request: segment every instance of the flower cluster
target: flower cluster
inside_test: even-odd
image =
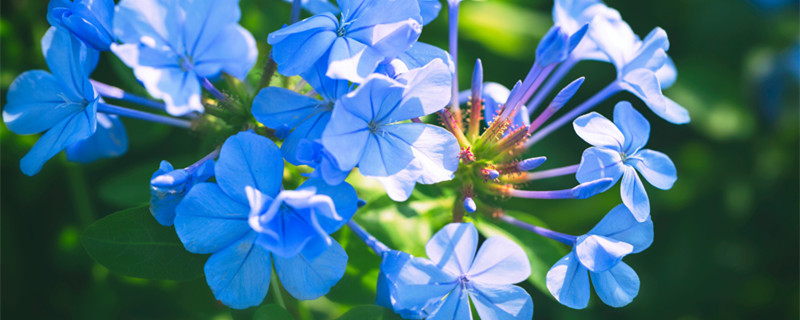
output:
[[[483,319],[531,319],[534,310],[530,294],[516,284],[531,276],[530,263],[522,245],[501,236],[489,236],[481,243],[475,224],[505,223],[563,243],[573,248],[546,273],[546,286],[557,301],[571,308],[586,308],[590,295],[589,278],[602,302],[615,308],[629,304],[639,292],[639,278],[622,257],[645,250],[653,241],[651,209],[641,176],[658,189],[671,189],[678,176],[668,155],[644,148],[650,136],[650,122],[627,101],[617,103],[612,120],[590,110],[620,91],[629,91],[657,116],[677,125],[689,122],[688,112],[661,92],[675,81],[677,70],[666,52],[670,46],[665,31],[657,27],[643,39],[634,33],[618,12],[597,0],[555,0],[553,11],[554,26],[543,36],[528,74],[509,89],[496,82],[484,82],[482,60],[476,61],[470,89],[459,91],[457,68],[459,0],[447,0],[450,29],[449,51],[417,41],[425,25],[437,18],[442,4],[429,0],[339,0],[336,5],[324,0],[293,0],[292,23],[259,38],[272,46],[258,91],[238,97],[217,89],[213,83],[223,78],[244,82],[259,57],[255,37],[240,25],[239,0],[124,0],[120,1],[51,0],[46,19],[53,25],[41,41],[50,72],[38,70],[22,73],[10,87],[2,118],[10,130],[22,135],[45,132],[19,165],[25,174],[36,175],[48,159],[65,149],[70,161],[85,162],[122,155],[127,151],[127,136],[119,117],[128,117],[220,136],[223,143],[197,162],[181,169],[164,160],[152,176],[150,211],[161,226],[172,226],[188,252],[210,255],[204,269],[207,283],[216,298],[229,307],[240,309],[260,305],[269,291],[273,266],[283,287],[296,299],[316,299],[327,293],[344,276],[348,255],[331,235],[347,224],[381,259],[376,302],[408,319],[472,319],[471,305]],[[416,184],[436,184],[457,194],[450,208],[453,223],[444,226],[427,242],[426,259],[388,248],[355,222],[354,216],[363,202],[348,178],[354,172],[379,182],[393,201],[411,200]],[[581,236],[564,234],[514,218],[502,209],[504,198],[545,199],[586,199],[609,189],[620,180],[621,204],[610,211],[593,229]],[[531,155],[530,147],[570,121],[577,135],[590,144],[576,165],[537,171],[547,158]],[[128,66],[153,99],[137,96],[89,78],[102,51],[108,51]],[[553,94],[566,75],[583,60],[609,62],[616,68],[616,79],[582,103],[571,103],[587,77],[575,79]],[[526,190],[538,179],[574,175],[578,185],[562,190]],[[107,99],[150,108],[144,111],[108,104]],[[284,166],[299,167],[303,177],[293,176]],[[283,86],[267,86],[275,76],[285,79]],[[313,15],[300,21],[301,7]]]

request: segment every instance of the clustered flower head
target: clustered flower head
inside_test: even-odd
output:
[[[554,25],[541,39],[526,77],[508,86],[484,79],[484,61],[476,60],[469,89],[462,90],[458,83],[458,14],[461,1],[447,1],[450,39],[448,51],[417,41],[425,25],[437,18],[442,5],[436,0],[339,0],[294,0],[290,23],[267,35],[253,35],[239,24],[241,13],[238,0],[123,0],[115,5],[113,1],[51,0],[46,17],[52,26],[41,40],[48,69],[23,72],[10,86],[2,118],[10,130],[21,135],[45,132],[19,165],[26,175],[39,173],[46,161],[65,149],[69,161],[86,162],[125,154],[127,138],[120,116],[192,130],[218,139],[222,144],[186,168],[163,161],[150,180],[150,212],[160,225],[173,227],[186,251],[210,255],[203,271],[215,298],[231,308],[241,309],[260,305],[269,291],[273,267],[286,291],[299,300],[322,298],[344,276],[349,256],[331,235],[346,225],[380,257],[376,302],[407,319],[472,319],[472,306],[482,319],[531,319],[534,310],[531,295],[519,286],[532,272],[524,244],[478,232],[480,224],[507,224],[565,244],[572,249],[546,273],[546,287],[557,301],[571,308],[586,308],[590,297],[590,281],[601,301],[612,307],[626,306],[637,296],[641,282],[632,268],[621,260],[627,255],[644,251],[653,241],[652,209],[640,175],[658,189],[670,189],[678,178],[675,166],[666,154],[644,148],[650,136],[650,122],[630,102],[618,101],[611,120],[591,110],[620,91],[629,91],[657,116],[676,125],[689,122],[688,111],[662,94],[677,78],[665,31],[657,27],[643,39],[634,33],[618,12],[598,0],[554,0]],[[355,172],[380,183],[393,201],[412,201],[417,183],[452,190],[452,205],[437,212],[452,214],[452,223],[441,226],[425,247],[427,259],[389,248],[357,223],[362,186],[347,179]],[[564,234],[519,219],[502,207],[505,199],[586,199],[608,190],[620,180],[621,202],[584,236]],[[547,157],[532,146],[571,121],[575,134],[593,146],[565,161],[578,164],[543,170]],[[128,66],[152,98],[138,96],[89,78],[101,51],[112,53]],[[606,62],[616,67],[616,78],[580,104],[574,102],[585,81],[593,81],[590,74],[562,84],[565,76],[584,59]],[[257,40],[272,45],[258,88],[237,97],[214,86],[222,78],[241,84],[257,62]],[[561,190],[528,190],[541,179],[574,175],[577,183]],[[144,107],[146,111],[109,104],[110,99]],[[282,86],[269,86],[275,76],[284,79]],[[313,15],[299,21],[301,8]]]

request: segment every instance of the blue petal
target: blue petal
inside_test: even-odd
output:
[[[251,111],[254,117],[268,128],[276,129],[283,126],[287,126],[292,130],[314,114],[325,109],[321,106],[323,102],[300,94],[284,88],[274,87],[268,87],[261,90],[255,98],[253,102]]]
[[[183,47],[181,39],[184,35],[179,31],[180,25],[178,19],[173,18],[181,16],[181,9],[177,1],[166,2],[159,0],[124,0],[117,5],[113,21],[113,27],[114,35],[123,43],[137,44],[144,38],[152,42],[149,46],[154,48],[169,47],[176,52],[183,52],[187,49]]]
[[[397,286],[394,280],[405,265],[414,257],[402,251],[388,250],[382,256],[382,261],[380,265],[380,272],[378,276],[376,299],[375,304],[381,306],[391,309],[405,319],[421,319],[425,317],[425,313],[422,310],[423,305],[414,305],[403,308],[397,305],[398,298],[397,295]]]
[[[641,44],[639,38],[631,29],[629,25],[620,19],[618,13],[614,11],[615,17],[598,16],[591,20],[587,38],[591,40],[597,47],[599,51],[604,53],[608,56],[602,61],[609,61],[614,65],[617,70],[618,75],[622,74],[630,58],[633,57]]]
[[[437,307],[441,300],[457,286],[457,277],[443,271],[431,261],[427,259],[413,257],[407,260],[402,260],[403,264],[392,268],[387,268],[383,270],[398,270],[395,272],[389,272],[385,273],[389,282],[394,284],[396,288],[394,306],[394,310],[417,310],[421,309],[425,312],[429,312]]]
[[[599,147],[605,147],[617,151],[621,151],[624,144],[624,136],[613,122],[596,112],[591,113],[578,117],[573,123],[574,130],[581,138],[590,144]]]
[[[276,271],[285,289],[294,297],[301,300],[311,300],[316,299],[328,293],[330,289],[341,279],[344,274],[348,257],[345,251],[335,240],[330,247],[320,255],[314,259],[307,259],[303,253],[293,258],[286,259],[277,256],[274,258]]]
[[[559,26],[553,26],[545,35],[538,44],[536,51],[536,64],[543,67],[556,63],[563,62],[568,57],[569,37],[566,33],[563,32]]]
[[[253,232],[247,221],[249,209],[245,204],[240,203],[229,197],[214,183],[201,183],[191,188],[189,192],[176,208],[176,214],[174,222],[176,232],[187,250],[194,253],[211,253],[219,251],[248,234]]]
[[[441,9],[441,4],[439,0],[419,0],[420,11],[423,23],[423,25],[427,25],[437,17]]]
[[[571,252],[556,263],[548,272],[546,278],[547,287],[550,292],[557,301],[564,305],[574,309],[584,309],[588,304],[590,294],[588,270],[579,263],[577,258],[573,252]]]
[[[88,77],[91,72],[97,64],[98,54],[96,50],[89,48],[67,31],[56,27],[51,27],[41,40],[42,50],[51,73],[60,81],[64,89],[58,91],[65,94],[66,99],[77,102],[85,100],[92,101],[97,97],[91,84]]]
[[[320,179],[308,179],[297,189],[314,188],[318,195],[327,195],[334,201],[336,212],[341,219],[331,219],[328,217],[319,217],[319,223],[326,232],[333,233],[342,227],[352,218],[356,211],[357,207],[358,197],[354,188],[349,183],[341,183],[337,185],[329,185],[324,181]]]
[[[621,101],[615,106],[614,113],[614,122],[624,136],[624,144],[621,150],[630,156],[646,145],[650,134],[650,124],[639,112],[635,110],[629,102],[625,101]]]
[[[410,119],[433,113],[442,109],[450,101],[450,95],[446,88],[451,88],[452,76],[447,65],[441,59],[436,59],[420,68],[413,69],[396,77],[397,81],[405,85],[401,100],[398,106],[392,109],[388,113],[383,107],[377,118],[380,119],[390,119],[394,121],[401,121]]]
[[[349,81],[345,80],[340,80],[329,78],[326,74],[328,67],[329,56],[326,54],[321,58],[307,71],[302,73],[301,75],[317,93],[321,95],[324,100],[329,101],[335,101],[342,96],[348,93],[351,88]]]
[[[515,319],[532,319],[533,313],[533,302],[531,296],[522,288],[517,286],[501,285],[489,285],[482,283],[472,283],[474,289],[469,291],[469,293],[476,310],[482,319],[514,320]]]
[[[630,303],[637,296],[640,286],[640,282],[638,276],[632,268],[623,262],[621,262],[615,267],[602,273],[591,273],[592,283],[597,294],[603,302],[612,307],[622,307]]]
[[[605,148],[592,147],[586,149],[582,155],[580,164],[576,173],[576,178],[580,183],[584,183],[604,178],[610,178],[614,179],[609,187],[614,185],[622,177],[624,167],[619,152],[617,151]]]
[[[392,125],[380,134],[371,134],[364,149],[363,154],[359,162],[359,170],[364,176],[383,177],[388,176],[396,173],[405,168],[414,158],[411,148],[411,145],[419,139],[421,131],[406,124]],[[416,127],[424,128],[424,125]]]
[[[43,135],[39,139],[27,154],[20,160],[20,166],[23,173],[30,176],[34,175],[40,171],[45,162],[67,147],[79,141],[87,139],[95,132],[96,126],[96,116],[97,102],[95,101],[86,107],[83,111],[73,114],[57,123]]]
[[[574,251],[576,256],[582,265],[587,268],[590,272],[603,272],[617,265],[622,259],[625,256],[633,251],[633,247],[631,244],[602,236],[590,234],[578,237],[575,244]]]
[[[331,3],[326,0],[301,0],[300,2],[302,7],[310,12],[311,14],[316,15],[326,13],[338,14],[339,10],[337,6]],[[284,0],[284,1],[292,4],[293,0]]]
[[[297,158],[299,145],[302,140],[316,140],[320,139],[331,118],[332,113],[320,107],[317,113],[313,115],[296,128],[291,133],[286,139],[281,146],[281,150],[284,157],[287,161],[298,166],[303,163]]]
[[[207,282],[215,297],[230,308],[243,309],[261,304],[268,292],[271,274],[271,262],[270,253],[254,243],[257,233],[252,233],[209,257],[204,269]]]
[[[103,113],[97,113],[97,123],[96,132],[92,136],[85,140],[80,141],[66,148],[67,160],[80,163],[89,163],[99,159],[117,157],[123,155],[128,150],[128,137],[122,122],[116,115],[107,115]]]
[[[66,28],[85,43],[97,50],[105,51],[109,49],[109,45],[114,41],[111,31],[112,20],[115,6],[113,0],[106,0],[94,1],[80,0],[73,3],[66,1],[51,1],[48,7],[48,21],[54,26],[61,26]]]
[[[444,227],[431,238],[426,245],[426,253],[432,262],[444,271],[456,276],[466,274],[472,265],[477,247],[478,239],[478,234],[476,229],[472,223],[450,223]]]
[[[498,236],[493,236],[484,241],[475,258],[467,274],[471,281],[479,282],[483,284],[500,285],[505,285],[517,283],[523,281],[529,277],[531,272],[530,268],[530,264],[526,254],[519,245],[506,238]]]
[[[368,45],[351,38],[345,37],[338,37],[331,46],[330,53],[328,57],[328,70],[325,75],[331,78],[347,80],[356,83],[363,83],[366,77],[376,70],[378,64],[386,58],[379,52]]]
[[[653,225],[652,220],[648,218],[643,222],[636,221],[633,215],[630,211],[623,203],[614,208],[607,214],[604,217],[588,234],[596,234],[631,244],[634,247],[632,253],[637,253],[642,251],[649,247],[653,241]]]
[[[370,133],[367,126],[368,122],[347,110],[345,106],[346,98],[342,98],[337,103],[332,113],[330,121],[323,132],[321,140],[323,145],[337,161],[339,166],[342,171],[349,171],[356,166],[361,158],[367,143]]]
[[[679,105],[676,109],[673,104],[668,105],[666,97],[664,97],[661,91],[661,87],[655,73],[647,69],[641,69],[637,69],[627,74],[623,79],[622,88],[632,93],[641,99],[655,113],[666,120],[676,124],[680,124],[688,122],[688,113],[676,112],[682,109]]]
[[[459,152],[458,144],[452,134],[440,127],[425,124],[405,123],[386,127],[385,132],[387,137],[396,137],[409,147],[410,153],[402,156],[412,156],[406,167],[394,174],[390,174],[387,178],[393,179],[408,180],[405,184],[410,182],[412,189],[415,182],[426,184],[432,184],[452,179],[458,165],[457,157],[451,157]],[[369,174],[361,169],[364,176]]]
[[[500,84],[492,82],[488,82],[483,85],[484,112],[484,116],[487,126],[491,124],[498,115],[502,106],[507,100],[510,94],[510,90]],[[510,128],[521,128],[529,125],[530,121],[528,117],[527,108],[526,106],[522,106],[523,110],[520,110],[512,120]],[[512,130],[506,130],[505,135],[509,134]]]
[[[635,162],[634,166],[645,178],[649,183],[658,188],[664,190],[670,189],[677,179],[677,174],[675,166],[668,156],[660,152],[648,149],[643,149],[635,154],[635,158],[641,160]]]
[[[274,200],[269,203],[266,210],[253,206],[252,195],[251,202],[250,226],[262,235],[257,242],[279,257],[290,258],[295,256],[304,251],[307,258],[312,259],[317,257],[311,253],[319,254],[331,244],[332,240],[321,226],[317,217],[327,213],[331,219],[342,219],[336,215],[333,203],[329,197],[316,195],[314,190],[285,190],[280,192]],[[308,248],[320,249],[313,252]]]
[[[661,110],[652,110],[661,117],[675,124],[685,124],[690,122],[690,117],[689,112],[685,108],[678,104],[674,101],[667,97],[664,97],[665,103],[665,109]]]
[[[626,206],[633,214],[637,221],[643,222],[650,216],[650,209],[649,200],[642,182],[633,167],[625,166],[624,172],[621,184],[621,195],[623,202]]]
[[[658,78],[661,85],[662,89],[666,89],[672,86],[675,82],[677,78],[677,71],[673,61],[669,56],[662,67],[656,71],[657,78]]]
[[[448,68],[452,74],[454,72],[454,68],[450,54],[446,51],[442,49],[432,45],[420,42],[416,42],[407,50],[398,56],[396,59],[402,61],[406,68],[409,70],[423,67],[435,59],[441,59],[448,67]],[[429,0],[432,1],[438,2],[438,0]],[[427,0],[420,0],[423,1],[429,1]]]
[[[666,32],[658,26],[649,33],[641,43],[634,57],[628,61],[624,68],[626,70],[633,70],[641,68],[645,68],[655,72],[663,66],[667,58],[665,53],[669,48],[669,43]]]
[[[272,57],[278,64],[278,71],[282,74],[288,76],[298,75],[310,69],[331,47],[334,41],[338,38],[336,32],[339,27],[338,20],[329,12],[309,18],[271,33],[268,37],[268,43],[273,46]]]
[[[453,291],[445,298],[443,303],[440,303],[438,308],[432,311],[426,319],[429,320],[471,319],[472,319],[472,316],[468,292],[463,289],[461,285],[457,285]]]
[[[242,27],[236,24],[232,24],[219,31],[217,35],[213,37],[206,35],[202,38],[192,55],[195,65],[195,72],[204,77],[211,78],[215,78],[223,71],[241,80],[245,80],[247,74],[254,65],[258,57],[258,51],[255,40],[251,33]],[[216,13],[211,16],[218,16]]]
[[[358,0],[349,0],[347,1],[338,1],[340,9],[348,14],[343,20],[349,23],[347,36],[355,38],[365,43],[375,43],[381,40],[387,34],[399,27],[397,23],[407,23],[409,19],[415,21],[418,25],[422,23],[422,18],[420,14],[419,3],[415,1],[402,0],[398,1],[380,1]],[[398,54],[405,50],[405,49],[398,51]]]
[[[3,110],[3,120],[10,131],[23,135],[42,132],[56,125],[60,122],[79,112],[84,108],[83,104],[69,102],[64,100],[65,95],[72,95],[56,77],[42,70],[25,71],[13,81],[8,90],[6,104]]]
[[[238,134],[228,139],[223,145],[215,169],[217,182],[227,195],[241,203],[248,203],[245,187],[249,186],[257,189],[267,195],[273,197],[277,195],[280,189],[283,175],[283,161],[278,148],[271,140],[248,131]]]

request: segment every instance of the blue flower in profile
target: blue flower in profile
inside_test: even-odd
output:
[[[581,138],[594,146],[585,150],[576,173],[577,180],[582,183],[608,177],[614,179],[610,186],[614,185],[621,177],[621,195],[623,203],[628,207],[638,221],[644,221],[649,217],[650,211],[649,201],[643,184],[636,172],[637,170],[654,186],[663,190],[670,189],[677,179],[676,168],[668,156],[660,152],[643,148],[649,139],[650,126],[647,120],[626,101],[617,104],[614,111],[614,123],[594,111],[578,118],[573,122],[574,129]]]
[[[151,187],[150,212],[159,223],[165,226],[172,226],[175,218],[175,209],[180,202],[186,195],[192,187],[198,183],[206,181],[214,175],[214,161],[209,159],[204,159],[186,168],[180,169],[176,169],[167,161],[162,161],[158,170],[153,173],[150,182]]]
[[[448,89],[452,80],[448,67],[438,58],[426,66],[406,72],[394,79],[378,74],[373,75],[360,87],[339,99],[333,109],[330,121],[322,134],[322,144],[335,159],[342,170],[348,171],[357,165],[362,175],[375,178],[381,182],[392,199],[400,201],[407,199],[417,182],[430,184],[451,179],[458,165],[459,146],[454,136],[443,128],[429,124],[404,122],[441,110],[449,100]]]
[[[281,146],[281,150],[284,157],[289,163],[296,165],[308,165],[321,171],[315,171],[316,176],[323,177],[328,184],[335,185],[344,180],[350,170],[340,170],[326,150],[319,148],[322,133],[329,121],[336,100],[350,91],[351,86],[347,80],[334,80],[324,75],[325,69],[324,63],[317,63],[313,68],[303,74],[303,77],[322,98],[322,100],[314,99],[288,89],[276,87],[268,87],[261,90],[254,100],[251,110],[254,117],[265,126],[276,130],[289,132]]]
[[[119,3],[114,19],[114,34],[123,44],[112,44],[111,49],[125,64],[134,69],[135,76],[141,81],[152,96],[165,100],[169,114],[184,115],[193,111],[202,112],[201,95],[201,83],[218,77],[224,72],[240,79],[244,78],[255,63],[258,54],[254,38],[249,32],[238,24],[241,14],[237,0],[199,0],[195,1],[141,0],[124,0]]]
[[[561,303],[571,308],[582,309],[588,305],[590,294],[589,278],[596,293],[605,304],[614,307],[621,307],[630,303],[638,293],[640,285],[639,278],[632,268],[620,260],[626,255],[643,251],[653,243],[653,223],[649,218],[641,222],[634,219],[629,210],[623,205],[619,205],[613,209],[592,229],[588,233],[577,238],[570,253],[558,261],[547,273],[546,284],[552,295]]]
[[[377,68],[382,61],[396,57],[408,49],[419,37],[422,21],[418,0],[392,0],[380,1],[358,0],[338,1],[342,14],[340,20],[330,13],[316,15],[271,33],[268,38],[268,43],[273,46],[272,56],[278,65],[278,70],[282,75],[291,76],[302,74],[322,60],[325,67],[324,74],[331,78],[348,80],[352,82],[360,83]]]
[[[214,168],[216,183],[201,183],[194,186],[176,208],[175,227],[177,234],[188,251],[201,254],[211,254],[204,268],[207,282],[216,298],[232,308],[242,309],[260,304],[268,292],[273,261],[279,279],[289,293],[297,299],[310,300],[324,295],[343,275],[348,258],[343,248],[328,235],[340,228],[354,215],[357,205],[357,197],[354,189],[346,182],[332,187],[317,179],[308,180],[295,190],[282,190],[283,159],[277,146],[268,139],[250,132],[242,132],[228,139],[223,145]]]
[[[79,141],[69,146],[65,149],[68,161],[80,163],[89,163],[100,159],[117,157],[126,153],[128,148],[128,137],[124,126],[121,120],[117,116],[98,112],[97,115],[97,124],[95,133],[87,139]]]
[[[99,99],[88,77],[97,62],[98,54],[94,49],[89,48],[67,31],[61,28],[51,27],[42,39],[42,47],[45,58],[51,73],[41,70],[27,71],[16,78],[10,86],[7,96],[7,102],[3,111],[3,120],[9,129],[18,134],[32,134],[47,131],[21,160],[20,165],[22,172],[27,175],[34,175],[40,171],[45,162],[69,146],[92,136],[96,132],[97,116],[97,106]]]
[[[482,319],[531,319],[533,314],[533,303],[529,294],[520,287],[513,285],[528,278],[531,272],[527,256],[519,245],[503,237],[495,236],[488,238],[478,251],[478,232],[471,223],[451,223],[436,233],[426,245],[426,252],[429,259],[413,257],[392,250],[385,253],[381,269],[386,285],[382,291],[386,300],[395,311],[407,318],[416,319],[472,319],[471,305],[472,303]]]
[[[113,0],[78,0],[74,1],[66,0],[51,0],[48,7],[47,19],[52,26],[61,27],[65,28],[86,44],[96,50],[103,51],[109,50],[109,46],[114,42],[114,37],[112,33],[112,24],[114,13],[115,5]]]

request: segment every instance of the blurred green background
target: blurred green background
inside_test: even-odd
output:
[[[632,100],[653,124],[649,147],[669,154],[677,166],[679,179],[670,192],[648,187],[656,230],[655,244],[643,253],[625,258],[641,277],[642,289],[632,304],[622,309],[606,307],[595,298],[587,310],[570,310],[526,283],[535,301],[535,319],[697,319],[798,318],[799,257],[798,158],[798,2],[745,0],[667,1],[609,0],[606,4],[619,10],[635,32],[643,36],[657,25],[667,30],[671,41],[669,53],[679,69],[678,82],[664,93],[691,111],[692,123],[684,126],[673,126],[655,116],[630,94],[620,94],[596,109],[609,117],[615,100]],[[80,233],[87,225],[107,214],[147,202],[149,177],[163,158],[182,168],[202,156],[200,137],[192,133],[126,118],[131,149],[124,157],[81,166],[65,162],[63,154],[50,161],[36,177],[25,177],[17,164],[38,137],[15,135],[0,125],[1,156],[0,237],[2,290],[1,315],[7,319],[251,319],[253,310],[234,312],[215,301],[203,278],[187,282],[154,281],[117,276],[91,260],[80,245]],[[462,4],[460,62],[461,84],[468,83],[475,57],[483,59],[486,80],[509,85],[524,77],[533,60],[535,45],[551,24],[549,0],[490,0],[482,2],[467,1]],[[3,105],[8,86],[19,73],[31,69],[47,69],[38,42],[49,26],[45,18],[47,1],[2,0],[0,71]],[[345,230],[337,234],[352,259],[345,278],[327,297],[313,302],[288,302],[297,317],[323,319],[336,318],[350,306],[372,303],[379,260]],[[511,201],[508,206],[537,217],[558,231],[582,234],[621,200],[614,190],[586,201]],[[258,39],[261,57],[257,70],[266,54],[266,35],[288,21],[289,5],[278,0],[242,0],[243,24]],[[416,218],[395,214],[406,205],[397,210],[364,213],[364,223],[391,223],[395,230],[375,233],[390,244],[419,254],[432,231],[416,224]],[[536,146],[532,154],[548,156],[547,169],[577,163],[586,145],[566,127]],[[92,78],[142,94],[131,72],[107,52]],[[577,101],[599,90],[614,77],[612,66],[584,61],[567,78],[587,77]],[[442,47],[446,46],[446,10],[424,30],[422,40]],[[573,185],[569,177],[540,183],[533,188]],[[274,291],[264,301],[272,302]]]

